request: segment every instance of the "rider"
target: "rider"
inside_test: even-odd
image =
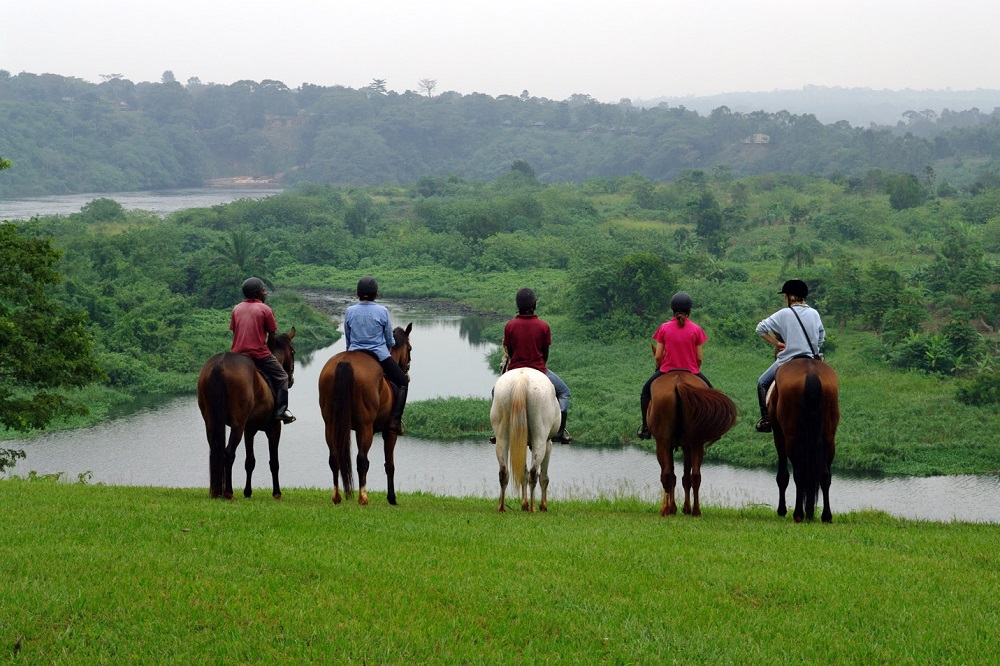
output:
[[[348,307],[345,313],[343,325],[348,351],[367,351],[376,356],[386,377],[397,388],[388,427],[389,431],[401,435],[405,432],[401,421],[407,397],[409,377],[390,355],[390,350],[395,343],[393,332],[387,308],[374,302],[379,292],[378,283],[373,276],[363,276],[357,284],[358,303]]]
[[[757,388],[761,417],[755,427],[757,432],[772,432],[768,416],[766,398],[768,389],[773,381],[778,367],[793,358],[805,355],[812,357],[817,357],[825,339],[825,332],[819,313],[804,302],[808,292],[808,286],[801,280],[794,279],[786,281],[778,293],[783,294],[786,306],[760,322],[756,327],[756,333],[769,343],[775,347],[775,361],[759,378]]]
[[[244,354],[250,357],[275,392],[275,417],[287,425],[293,422],[297,419],[288,411],[288,398],[289,376],[269,348],[273,342],[277,327],[272,309],[265,304],[267,294],[264,282],[257,277],[250,277],[241,284],[245,300],[233,307],[229,329],[233,331],[231,352]]]
[[[570,395],[569,388],[555,373],[546,366],[551,339],[551,333],[549,325],[534,314],[537,304],[536,294],[529,288],[522,288],[516,293],[517,316],[506,324],[502,344],[505,354],[509,360],[506,369],[511,370],[522,367],[532,368],[544,373],[553,384],[560,407],[561,419],[559,430],[552,438],[552,442],[571,443],[573,438],[565,431]]]
[[[703,345],[708,339],[702,328],[689,319],[693,303],[691,296],[685,292],[678,292],[671,298],[671,309],[674,316],[658,328],[653,337],[656,342],[654,353],[657,369],[643,387],[641,394],[642,426],[636,436],[640,439],[650,439],[651,435],[647,423],[647,412],[651,399],[651,385],[660,376],[671,370],[686,370],[698,376],[711,388],[711,384],[700,370],[703,358]]]

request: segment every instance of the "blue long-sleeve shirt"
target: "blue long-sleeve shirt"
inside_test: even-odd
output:
[[[761,336],[768,333],[780,335],[785,344],[785,349],[778,354],[776,361],[780,364],[796,356],[803,354],[818,354],[825,339],[825,331],[819,313],[809,306],[802,304],[794,304],[795,314],[790,307],[783,308],[760,322],[756,328],[756,333]],[[804,327],[814,347],[812,349],[803,331]],[[801,320],[801,327],[795,316],[796,312]]]
[[[374,352],[381,362],[390,356],[390,350],[394,343],[394,338],[388,310],[383,306],[371,301],[362,301],[347,308],[344,318],[344,330],[348,351],[365,350]]]

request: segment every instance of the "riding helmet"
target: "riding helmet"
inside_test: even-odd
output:
[[[785,282],[781,289],[778,293],[794,296],[805,299],[808,294],[808,287],[804,281],[795,279],[793,279]]]
[[[359,281],[357,285],[357,296],[360,298],[374,301],[378,294],[378,284],[375,278],[371,276],[363,276]]]
[[[535,309],[537,301],[536,296],[532,289],[526,287],[519,290],[516,295],[516,304],[519,312],[526,313]]]
[[[256,277],[251,277],[242,282],[242,291],[245,298],[252,298],[261,292],[265,290],[265,285],[263,281]]]
[[[690,295],[686,292],[678,292],[671,298],[671,309],[675,312],[689,312],[693,307],[693,301]]]

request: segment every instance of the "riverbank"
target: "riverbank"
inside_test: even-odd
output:
[[[656,507],[633,501],[561,502],[545,514],[497,513],[495,499],[459,499],[401,493],[398,507],[389,507],[383,493],[373,493],[371,506],[332,505],[328,491],[296,490],[278,503],[267,494],[229,502],[209,501],[206,490],[106,487],[36,481],[1,481],[0,500],[12,519],[0,521],[0,565],[7,574],[0,579],[0,639],[4,652],[31,663],[49,663],[73,654],[73,661],[187,662],[222,661],[322,662],[334,654],[345,662],[414,663],[499,663],[507,660],[631,663],[994,663],[1000,656],[1000,565],[995,526],[902,521],[873,512],[836,515],[833,524],[795,524],[764,509],[713,510],[700,518],[660,518]]]

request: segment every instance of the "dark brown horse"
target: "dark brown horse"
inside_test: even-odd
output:
[[[651,433],[655,439],[657,456],[661,469],[660,478],[664,493],[660,516],[676,514],[675,492],[676,478],[674,470],[673,451],[679,447],[683,450],[684,469],[683,482],[685,493],[683,513],[700,517],[699,494],[704,448],[719,439],[736,423],[738,414],[736,405],[725,393],[709,387],[700,377],[687,371],[673,370],[657,378],[651,386],[651,401],[648,409],[647,422]]]
[[[321,412],[325,422],[325,436],[329,451],[329,463],[333,476],[334,485],[333,502],[339,505],[341,498],[338,477],[342,480],[346,497],[350,498],[353,493],[353,476],[351,464],[351,431],[355,431],[358,448],[357,465],[359,481],[359,504],[368,505],[368,497],[366,485],[369,466],[368,454],[376,431],[380,431],[384,444],[388,503],[396,505],[394,482],[394,449],[398,434],[388,429],[393,402],[393,393],[375,356],[362,351],[345,351],[337,354],[327,361],[319,376],[319,400]],[[413,323],[404,328],[394,328],[394,344],[389,353],[404,372],[409,373],[411,350],[409,337]]]
[[[245,498],[252,495],[251,478],[255,463],[253,440],[256,433],[263,430],[268,439],[273,487],[272,494],[275,499],[282,498],[278,477],[278,447],[283,423],[274,416],[275,401],[273,391],[250,357],[243,354],[228,352],[212,356],[201,370],[197,384],[198,404],[204,420],[210,451],[210,496],[233,499],[232,472],[236,450],[241,439],[245,439],[246,451],[246,475]],[[275,336],[270,349],[287,373],[290,387],[293,383],[294,360],[295,350],[292,343],[295,333],[294,326],[288,333]],[[231,427],[227,446],[226,426]]]
[[[831,466],[835,453],[835,436],[840,416],[838,392],[838,378],[834,370],[823,361],[811,358],[794,358],[777,368],[773,388],[768,397],[768,412],[778,456],[777,484],[779,489],[779,505],[777,511],[781,517],[787,514],[785,492],[789,482],[787,461],[791,460],[796,490],[796,498],[793,516],[796,523],[804,519],[813,520],[818,491],[822,489],[824,507],[821,518],[823,522],[832,522],[832,515],[829,502],[829,489],[831,481]]]

